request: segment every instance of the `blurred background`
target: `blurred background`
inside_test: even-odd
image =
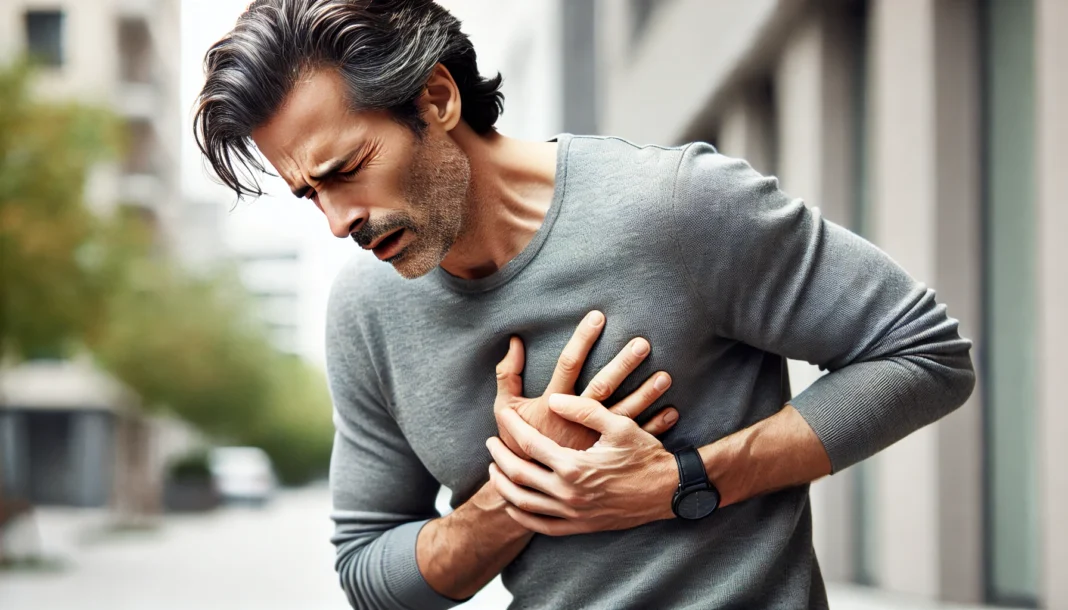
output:
[[[233,26],[244,0],[0,0],[0,609],[346,608],[333,571],[326,470],[333,436],[323,363],[323,312],[331,280],[356,246],[333,238],[315,208],[293,198],[277,179],[266,181],[268,196],[241,204],[208,177],[191,136],[191,107],[203,81],[201,62],[206,49]],[[482,73],[503,73],[506,102],[500,131],[519,138],[546,139],[560,132],[603,134],[667,146],[702,139],[780,179],[784,189],[877,244],[938,293],[975,345],[980,384],[967,406],[866,462],[813,485],[815,542],[834,608],[1068,607],[1068,410],[1057,390],[1068,359],[1057,346],[1068,344],[1068,173],[1068,0],[448,0],[475,44]],[[510,597],[496,581],[464,608],[504,608]],[[790,363],[796,392],[820,374],[804,363]]]

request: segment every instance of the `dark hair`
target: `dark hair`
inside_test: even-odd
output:
[[[205,56],[206,83],[199,96],[194,121],[196,142],[220,180],[241,195],[263,195],[254,171],[265,172],[250,140],[251,131],[266,122],[278,109],[298,79],[310,71],[328,67],[337,69],[346,83],[351,108],[388,110],[394,118],[421,137],[426,128],[415,103],[436,64],[441,63],[451,74],[460,92],[462,118],[477,134],[490,132],[503,108],[500,74],[485,80],[478,73],[473,45],[454,16],[430,0],[255,0],[239,18],[233,31],[212,46]]]

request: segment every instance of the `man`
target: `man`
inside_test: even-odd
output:
[[[452,15],[427,0],[259,0],[206,56],[207,79],[195,117],[198,142],[218,176],[239,194],[257,194],[258,149],[295,192],[321,209],[337,237],[350,237],[388,265],[358,257],[335,282],[328,313],[328,365],[337,429],[331,470],[338,572],[351,603],[358,608],[448,609],[501,573],[517,608],[822,608],[828,605],[812,543],[808,483],[870,456],[964,403],[974,384],[969,345],[930,290],[916,282],[878,249],[780,192],[775,181],[701,143],[679,148],[639,146],[617,139],[562,135],[551,142],[520,142],[497,133],[492,126],[502,108],[500,81],[479,76],[473,47]],[[830,372],[792,400],[784,362],[787,357],[818,363]],[[433,502],[441,484],[453,491],[453,512],[439,518]]]

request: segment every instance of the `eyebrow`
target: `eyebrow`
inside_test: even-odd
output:
[[[355,153],[346,157],[337,158],[320,165],[316,172],[309,177],[318,184],[327,180],[335,174],[355,157]],[[308,185],[304,185],[292,189],[292,193],[299,198],[305,197],[312,187]]]

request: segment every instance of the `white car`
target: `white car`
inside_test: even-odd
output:
[[[277,481],[270,458],[262,449],[255,447],[219,447],[211,450],[208,457],[210,470],[221,499],[226,502],[247,503],[263,505],[271,498],[277,487]]]

